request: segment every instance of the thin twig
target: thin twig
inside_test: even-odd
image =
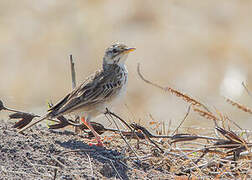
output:
[[[235,102],[232,100],[228,98],[226,98],[226,101],[231,104],[231,105],[236,107],[241,110],[248,113],[252,114],[252,109],[249,108],[239,103]]]
[[[252,93],[251,92],[247,87],[243,81],[242,84],[242,85],[250,97],[252,97]]]
[[[61,169],[69,169],[67,166],[62,163],[62,162],[52,155],[50,157],[57,163],[60,165]],[[80,179],[79,175],[70,173],[75,179]],[[72,168],[73,167],[69,168],[72,169]]]
[[[150,138],[148,135],[143,132],[145,136],[145,138],[149,140],[150,142],[156,146],[156,148],[158,148],[163,154],[164,152],[165,151],[161,148],[151,139]]]
[[[66,169],[67,167],[60,161],[55,157],[53,156],[50,157],[59,164],[62,168]]]
[[[35,117],[40,117],[40,116],[35,114],[21,111],[9,108],[5,107],[5,109],[4,110],[17,113],[29,114],[34,116]]]
[[[176,148],[180,151],[180,153],[187,157],[190,162],[195,166],[197,166],[192,159],[189,158],[184,151],[183,152],[180,148]],[[200,169],[196,167],[197,170],[202,174],[203,173]],[[189,172],[191,172],[190,170]]]
[[[208,153],[208,149],[206,148],[203,152],[201,156],[195,161],[196,166],[197,165],[199,161],[203,159],[204,156]]]
[[[106,108],[105,116],[107,114],[108,114],[112,117],[113,116],[120,120],[122,122],[132,131],[132,127],[131,129],[130,125],[128,125],[128,123],[120,117],[114,113],[108,110],[108,108]]]
[[[18,122],[20,126],[18,126],[16,123],[14,126],[16,125],[18,129],[18,127],[22,126],[20,125],[24,125],[24,127],[24,128],[19,131],[21,132],[27,129],[40,122],[44,119],[41,120],[41,119],[37,121],[32,123],[33,124],[28,124],[25,125],[25,120],[28,116],[29,118],[30,116],[31,120],[36,117],[42,117],[42,116],[32,113],[25,112],[18,110],[12,109],[7,107],[3,107],[2,111],[3,110],[10,111],[10,112],[14,112],[14,114],[9,115],[10,119],[24,119]],[[78,127],[83,125],[81,124],[74,123],[72,120],[67,119],[63,117],[64,118],[66,123],[73,126]],[[53,122],[61,123],[62,122],[58,119],[53,119],[49,117],[47,117],[46,119]],[[26,125],[28,125],[29,126],[25,127]],[[59,116],[58,118],[60,118]],[[21,122],[22,121],[24,122]]]
[[[113,161],[111,159],[110,161],[112,165],[112,166],[116,172],[117,176],[118,174],[119,179],[123,180],[123,178],[122,178],[114,165]]]
[[[72,84],[72,89],[75,89],[76,85],[76,73],[75,69],[74,62],[72,54],[71,53],[70,58],[71,70]],[[74,127],[75,133],[79,133],[80,131],[78,127],[76,126]],[[76,118],[79,116],[74,116],[76,117],[75,119],[75,123],[79,123],[79,118]]]
[[[212,161],[199,165],[194,164],[194,166],[190,168],[184,170],[184,172],[190,172],[194,170],[199,169],[205,168],[214,165],[212,164],[216,164],[215,160],[212,160]]]
[[[177,133],[178,130],[184,122],[188,116],[190,112],[191,106],[191,104],[190,104],[187,110],[187,112],[183,119],[180,123],[178,127],[173,131],[172,135],[175,135],[173,134]]]
[[[89,165],[91,172],[91,177],[94,177],[94,174],[92,164],[91,159],[88,153],[85,152],[86,156],[87,155],[89,163]]]
[[[145,82],[164,91],[167,91],[171,93],[177,95],[175,96],[183,98],[183,100],[191,104],[196,106],[200,106],[203,107],[206,111],[210,112],[210,110],[203,104],[189,96],[174,89],[169,87],[163,87],[146,79],[142,74],[140,70],[140,63],[138,63],[137,70],[139,77]]]
[[[72,54],[71,53],[70,58],[71,70],[72,84],[72,88],[73,90],[76,86],[76,75],[74,63]]]
[[[204,111],[200,109],[193,107],[193,110],[198,113],[199,113],[199,115],[206,118],[206,119],[213,120],[213,121],[215,125],[216,128],[218,126],[217,121],[220,121],[220,119],[216,117],[216,116],[211,113],[213,112],[208,111]]]
[[[74,65],[73,58],[71,54],[70,56],[71,71],[72,81],[72,88],[74,89],[76,86],[76,75]],[[1,104],[1,109],[13,112],[20,113],[29,114],[34,116],[35,117],[41,117],[38,115],[36,115],[20,111],[4,107],[2,102],[1,100],[0,106]],[[18,132],[22,132],[28,128],[31,127],[36,124],[40,122],[44,119],[41,119],[36,122],[32,123],[33,124],[26,126],[28,127],[25,127]],[[77,134],[78,130],[78,126],[80,126],[69,122],[69,124],[74,124],[75,128],[75,131]],[[53,121],[56,121],[51,119],[50,120],[49,116],[45,118],[46,119]],[[76,118],[76,122],[77,120],[79,118]],[[76,123],[78,123],[77,121]]]
[[[136,156],[138,158],[139,162],[140,160],[135,150],[132,148],[123,135],[120,129],[112,116],[113,115],[109,113],[110,117],[113,121],[117,128],[120,134],[120,135],[125,142],[132,151]],[[108,118],[106,114],[105,113],[105,117]],[[107,110],[108,112],[108,109]]]

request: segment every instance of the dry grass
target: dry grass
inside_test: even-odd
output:
[[[166,135],[164,124],[160,122],[151,116],[151,121],[149,127],[144,127],[138,124],[129,124],[123,119],[114,113],[107,110],[106,117],[115,124],[115,129],[105,127],[101,124],[93,122],[93,126],[99,134],[107,133],[104,139],[106,149],[98,150],[93,154],[92,148],[67,151],[61,149],[60,152],[50,154],[47,166],[53,173],[43,176],[57,178],[58,177],[63,177],[65,173],[69,173],[75,179],[84,178],[83,174],[75,169],[79,168],[73,164],[71,168],[68,165],[71,158],[83,156],[83,152],[88,163],[85,162],[85,166],[89,168],[87,177],[129,179],[137,178],[162,179],[172,178],[179,179],[191,178],[194,179],[199,178],[243,179],[252,178],[251,173],[252,152],[251,151],[251,131],[242,129],[234,122],[217,110],[214,114],[205,105],[186,94],[169,87],[163,87],[146,79],[140,71],[140,66],[138,66],[138,74],[146,83],[177,96],[189,104],[188,110],[184,118],[176,129],[172,131],[169,130],[169,135]],[[183,127],[183,123],[189,114],[191,109],[205,119],[214,121],[214,126],[206,128],[197,127],[188,129]],[[22,119],[13,126],[17,128],[26,126],[31,120],[37,116],[11,109],[6,107],[0,101],[0,110],[7,110],[16,112],[9,117],[13,119]],[[50,125],[50,129],[60,129],[69,126],[79,127],[82,131],[87,133],[87,137],[92,137],[92,133],[88,132],[85,125],[75,124],[73,120],[61,116],[56,120],[57,124]],[[226,101],[238,109],[251,114],[252,110],[245,106],[228,99]],[[109,164],[111,173],[108,175],[98,168],[98,162],[105,161]],[[110,150],[114,151],[116,148],[121,154],[112,158],[101,155]],[[1,175],[8,178],[7,172],[4,166],[0,166],[2,168]],[[62,160],[59,160],[59,154],[66,154],[74,151],[76,153],[71,156],[60,156]],[[117,124],[120,120],[128,130],[122,130]],[[149,131],[151,128],[155,129],[158,135],[155,135]],[[15,170],[17,174],[28,173],[21,170]],[[37,171],[34,176],[41,176],[43,175]],[[52,165],[49,161],[53,161],[57,164]],[[179,128],[183,133],[178,133]],[[120,169],[121,165],[125,168]],[[62,172],[57,174],[58,170]]]
[[[228,98],[226,98],[226,101],[232,105],[233,106],[234,106],[239,109],[245,112],[252,114],[252,110],[244,105],[238,104],[240,103],[235,102],[232,100]]]

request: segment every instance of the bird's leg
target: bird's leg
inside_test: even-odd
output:
[[[103,144],[99,135],[94,129],[89,121],[89,119],[85,120],[85,117],[82,117],[81,120],[91,131],[95,137],[96,141],[98,142],[97,145],[98,146],[103,146]]]

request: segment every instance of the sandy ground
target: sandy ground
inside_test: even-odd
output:
[[[18,133],[16,129],[12,128],[14,122],[6,121],[0,121],[0,179],[76,179],[172,179],[244,179],[251,178],[251,142],[249,144],[252,131],[235,131],[237,135],[232,131],[225,130],[222,128],[218,127],[218,132],[223,134],[228,137],[223,139],[215,136],[214,129],[208,129],[197,131],[194,127],[194,135],[204,133],[208,139],[188,139],[188,134],[176,134],[170,138],[151,138],[152,141],[145,139],[138,140],[129,138],[124,141],[120,135],[107,131],[102,135],[104,147],[98,147],[90,144],[91,140],[85,133],[75,134],[71,129],[55,130],[50,130],[42,125],[38,125],[27,130],[22,134]],[[187,131],[182,127],[183,132],[187,133],[193,129]],[[243,139],[241,134],[246,135],[247,138]],[[156,145],[152,144],[154,140]],[[209,132],[208,136],[205,131]],[[216,138],[219,140],[212,140]]]
[[[83,135],[77,135],[70,131],[59,131],[49,130],[40,126],[34,127],[30,130],[27,130],[24,135],[17,133],[15,129],[11,128],[13,123],[2,121],[0,124],[0,179],[152,179],[167,178],[171,177],[169,172],[169,168],[161,168],[153,169],[150,164],[144,163],[140,165],[132,152],[120,138],[119,136],[115,136],[112,141],[105,141],[105,147],[90,146],[86,143],[89,139],[85,139]],[[143,155],[152,153],[153,149],[143,147],[137,150]]]

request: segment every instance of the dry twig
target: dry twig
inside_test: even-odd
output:
[[[94,174],[92,164],[91,159],[88,153],[85,152],[86,156],[87,155],[89,163],[89,166],[91,171],[91,175],[89,175],[93,178],[94,178]]]
[[[190,104],[187,110],[187,112],[185,116],[181,122],[180,123],[178,127],[174,130],[172,134],[175,135],[173,134],[177,133],[178,130],[184,122],[188,116],[190,112],[191,106]]]
[[[207,107],[198,101],[183,93],[170,87],[163,87],[146,79],[142,74],[140,70],[140,64],[138,64],[137,69],[138,74],[141,79],[145,82],[149,84],[162,90],[167,91],[177,96],[178,97],[184,98],[183,99],[183,100],[193,105],[203,107],[206,111],[210,112]]]
[[[75,64],[74,63],[72,53],[70,56],[71,73],[72,81],[72,89],[75,89],[76,85],[76,76],[75,65],[74,67]],[[79,131],[78,126],[75,126],[74,129],[75,129],[75,133],[78,133]],[[75,122],[75,123],[79,123],[79,119],[78,116],[74,116],[76,117]]]
[[[110,117],[113,121],[117,128],[121,136],[124,141],[132,151],[138,159],[140,163],[140,160],[138,154],[136,152],[127,141],[124,137],[120,129],[114,119],[110,113],[109,113]],[[108,118],[106,114],[105,113],[105,117]],[[107,112],[109,112],[109,111],[107,108]],[[127,122],[123,121],[124,122],[126,123]]]
[[[231,105],[236,107],[241,110],[248,113],[252,114],[252,110],[249,108],[236,102],[235,102],[232,100],[228,98],[226,98],[226,101],[231,104]]]
[[[193,110],[198,113],[199,113],[199,115],[206,118],[206,119],[213,120],[216,127],[219,125],[217,125],[217,121],[220,121],[220,119],[218,118],[210,112],[208,111],[204,111],[200,109],[194,107]]]
[[[247,87],[243,81],[242,84],[242,85],[250,97],[252,97],[252,93],[251,92]]]
[[[115,171],[120,180],[124,180],[123,179],[120,175],[120,174],[114,165],[113,161],[111,159],[110,161],[111,163],[113,168],[114,168]]]

